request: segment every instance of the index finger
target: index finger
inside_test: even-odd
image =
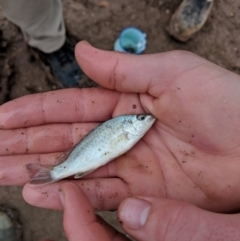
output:
[[[129,240],[119,233],[114,229],[105,223],[102,223],[96,216],[90,202],[81,190],[75,184],[71,183],[65,183],[62,187],[62,191],[59,192],[64,208],[64,214],[63,223],[66,235],[70,241],[79,241],[79,237],[84,237],[84,241],[96,240],[107,241],[114,240],[125,241]]]
[[[85,89],[66,89],[24,96],[6,103],[0,106],[0,129],[16,128],[47,124],[48,123],[64,123],[102,121],[110,118],[114,109],[117,104],[120,93],[100,88],[93,88]]]

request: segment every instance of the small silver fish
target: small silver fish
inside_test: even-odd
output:
[[[77,144],[64,162],[51,168],[47,168],[36,164],[28,164],[27,167],[30,171],[35,171],[36,175],[30,180],[30,184],[40,184],[51,183],[73,175],[75,175],[74,178],[80,178],[90,173],[131,149],[144,135],[150,128],[156,120],[151,114],[141,114],[139,115],[124,115],[109,120],[101,124],[94,129]]]

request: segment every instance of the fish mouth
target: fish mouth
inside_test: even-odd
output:
[[[156,119],[153,115],[149,114],[145,117],[147,117],[147,122],[150,123],[154,122]]]

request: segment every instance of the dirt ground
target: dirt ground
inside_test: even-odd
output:
[[[238,14],[240,10],[240,2],[235,0],[221,0],[215,1],[211,14],[206,24],[200,32],[195,35],[193,39],[186,43],[180,43],[169,36],[166,30],[171,16],[182,0],[132,0],[134,1],[124,0],[120,1],[114,0],[110,1],[92,0],[63,0],[64,16],[69,36],[76,41],[85,39],[95,46],[102,49],[112,50],[114,42],[122,29],[128,26],[134,26],[138,27],[147,34],[147,48],[143,54],[161,52],[176,49],[182,49],[191,51],[213,62],[240,75],[240,15]],[[19,29],[5,19],[0,8],[0,104],[10,100],[24,95],[56,89],[61,87],[51,74],[49,69],[39,58],[37,54],[26,45]],[[40,209],[30,206],[24,202],[21,196],[21,187],[0,187],[0,204],[5,204],[18,210],[20,214],[20,218],[24,231],[24,241],[32,241],[41,239],[47,237],[60,241],[66,240],[61,224],[62,220],[62,216],[61,212]],[[96,85],[85,76],[83,76],[79,83],[79,87],[87,87]],[[116,222],[114,219],[114,213],[103,213],[111,223]]]

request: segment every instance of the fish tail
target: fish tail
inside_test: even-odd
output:
[[[57,181],[52,177],[51,173],[52,167],[50,166],[43,166],[36,164],[27,164],[26,167],[29,173],[31,179],[30,179],[29,183],[32,184],[44,184],[51,183],[55,181]]]

